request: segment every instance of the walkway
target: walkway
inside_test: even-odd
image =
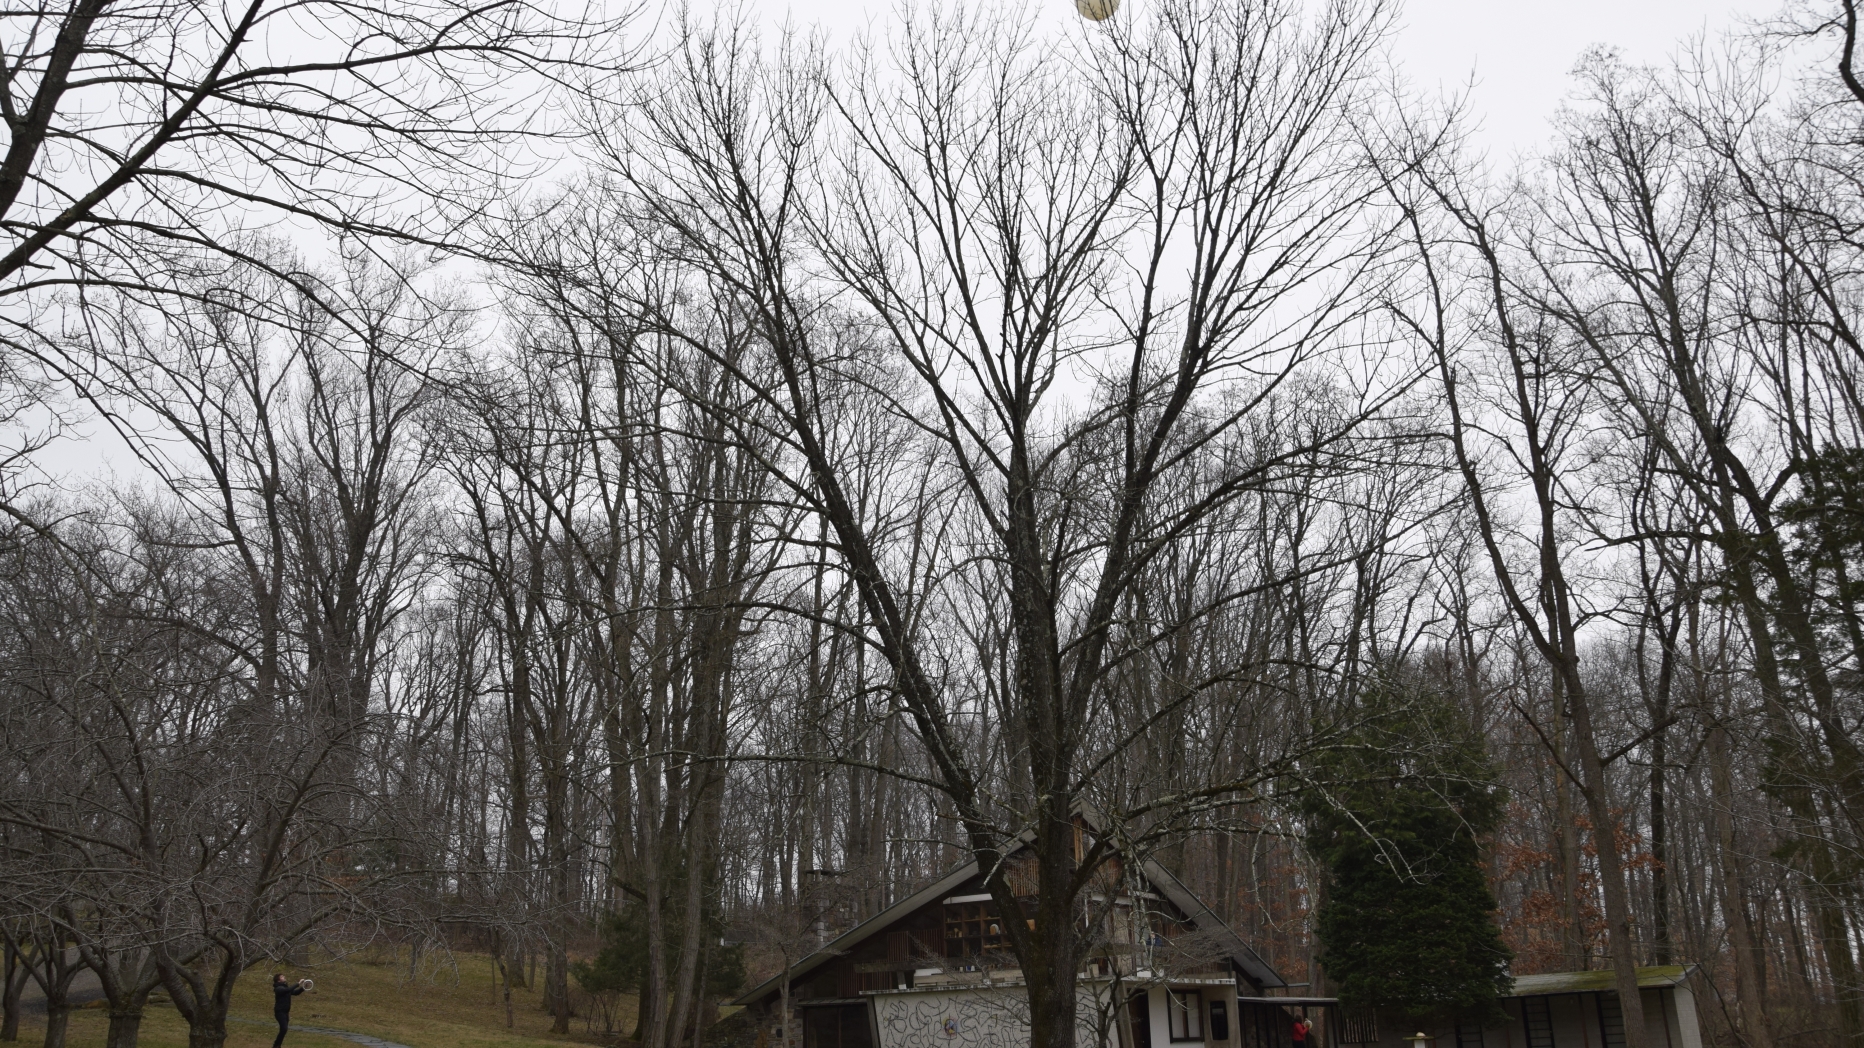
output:
[[[389,1041],[369,1035],[319,1026],[301,1025],[293,1024],[292,1030],[331,1036],[347,1040],[371,1048],[408,1048],[408,1046]]]

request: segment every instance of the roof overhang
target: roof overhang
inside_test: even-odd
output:
[[[780,990],[785,980],[793,984],[911,913],[942,898],[979,874],[979,864],[973,859],[953,869],[938,880],[862,922],[787,969],[767,979],[732,1001],[733,1005],[748,1006]],[[1192,920],[1199,930],[1217,940],[1239,972],[1263,989],[1284,987],[1286,982],[1227,925],[1172,874],[1153,859],[1145,859],[1140,867],[1147,881]],[[1027,832],[1005,854],[1013,854],[1028,845]]]
[[[1591,992],[1608,992],[1616,989],[1616,970],[1606,969],[1589,971],[1540,974],[1516,977],[1511,996],[1519,997]],[[1639,988],[1667,988],[1683,983],[1698,966],[1693,964],[1644,967],[1636,969]]]
[[[1340,1003],[1337,998],[1325,997],[1238,996],[1238,1004],[1330,1007]]]
[[[730,1003],[736,1005],[747,1006],[778,990],[785,981],[793,983],[845,953],[900,919],[945,896],[977,875],[979,871],[978,862],[974,859],[949,872],[934,883],[893,904],[871,918],[858,924],[793,965],[760,983]]]
[[[1173,875],[1154,860],[1146,859],[1141,868],[1148,882],[1192,920],[1199,930],[1217,940],[1236,967],[1252,982],[1263,989],[1284,987],[1286,983],[1250,946]]]

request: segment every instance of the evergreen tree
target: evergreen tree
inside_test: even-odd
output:
[[[571,963],[571,973],[585,991],[595,996],[637,994],[645,987],[648,971],[648,939],[644,908],[636,905],[603,915],[598,925],[598,949],[593,959]],[[724,937],[726,929],[722,916],[709,907],[704,919],[706,945],[701,964],[703,994],[709,998],[731,997],[742,989],[747,977],[742,944],[728,943]],[[669,970],[679,967],[682,957],[677,943],[670,943]],[[678,926],[679,910],[671,905],[669,925]]]
[[[1453,701],[1395,676],[1386,676],[1362,693],[1338,742],[1308,767],[1302,802],[1309,850],[1326,870],[1327,883],[1317,917],[1322,962],[1344,1005],[1399,1012],[1409,1022],[1456,1018],[1486,1022],[1501,1018],[1498,997],[1509,992],[1511,951],[1503,944],[1493,916],[1498,907],[1482,867],[1481,840],[1498,828],[1504,799],[1480,734]]]

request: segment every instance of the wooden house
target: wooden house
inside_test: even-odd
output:
[[[803,1048],[1024,1048],[1029,1040],[1021,974],[1004,941],[1000,917],[973,861],[833,939],[792,967],[753,988],[734,1002],[747,1008],[760,1048],[793,1043]],[[1089,896],[1088,906],[1102,916],[1103,935],[1091,951],[1080,987],[1076,1045],[1115,1048],[1288,1048],[1294,1014],[1278,1003],[1260,1003],[1266,994],[1287,984],[1259,955],[1164,868],[1149,860],[1131,878],[1114,872],[1109,893]],[[1018,881],[1012,856],[1011,889]]]
[[[1334,998],[1298,996],[1254,950],[1162,866],[1148,860],[1130,876],[1112,870],[1107,891],[1086,900],[1102,926],[1079,982],[1076,1048],[1292,1048],[1296,1019],[1314,1021],[1305,1048],[1623,1048],[1624,1030],[1610,971],[1519,977],[1503,1005],[1509,1021],[1483,1029],[1466,1024],[1421,1031],[1373,1014],[1346,1014]],[[745,1009],[735,1024],[760,1048],[1027,1048],[1029,1026],[1021,972],[1006,946],[1000,917],[973,861],[832,939],[734,1001]],[[1658,1048],[1702,1048],[1688,967],[1639,969],[1650,1043]],[[1012,855],[1008,881],[1016,891],[1017,869]]]

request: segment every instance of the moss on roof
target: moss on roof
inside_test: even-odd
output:
[[[1603,970],[1543,974],[1517,977],[1514,981],[1513,996],[1521,996],[1608,991],[1615,987],[1615,971]],[[1663,966],[1641,967],[1637,969],[1638,985],[1642,988],[1654,988],[1674,986],[1683,981],[1693,966],[1669,965]]]

